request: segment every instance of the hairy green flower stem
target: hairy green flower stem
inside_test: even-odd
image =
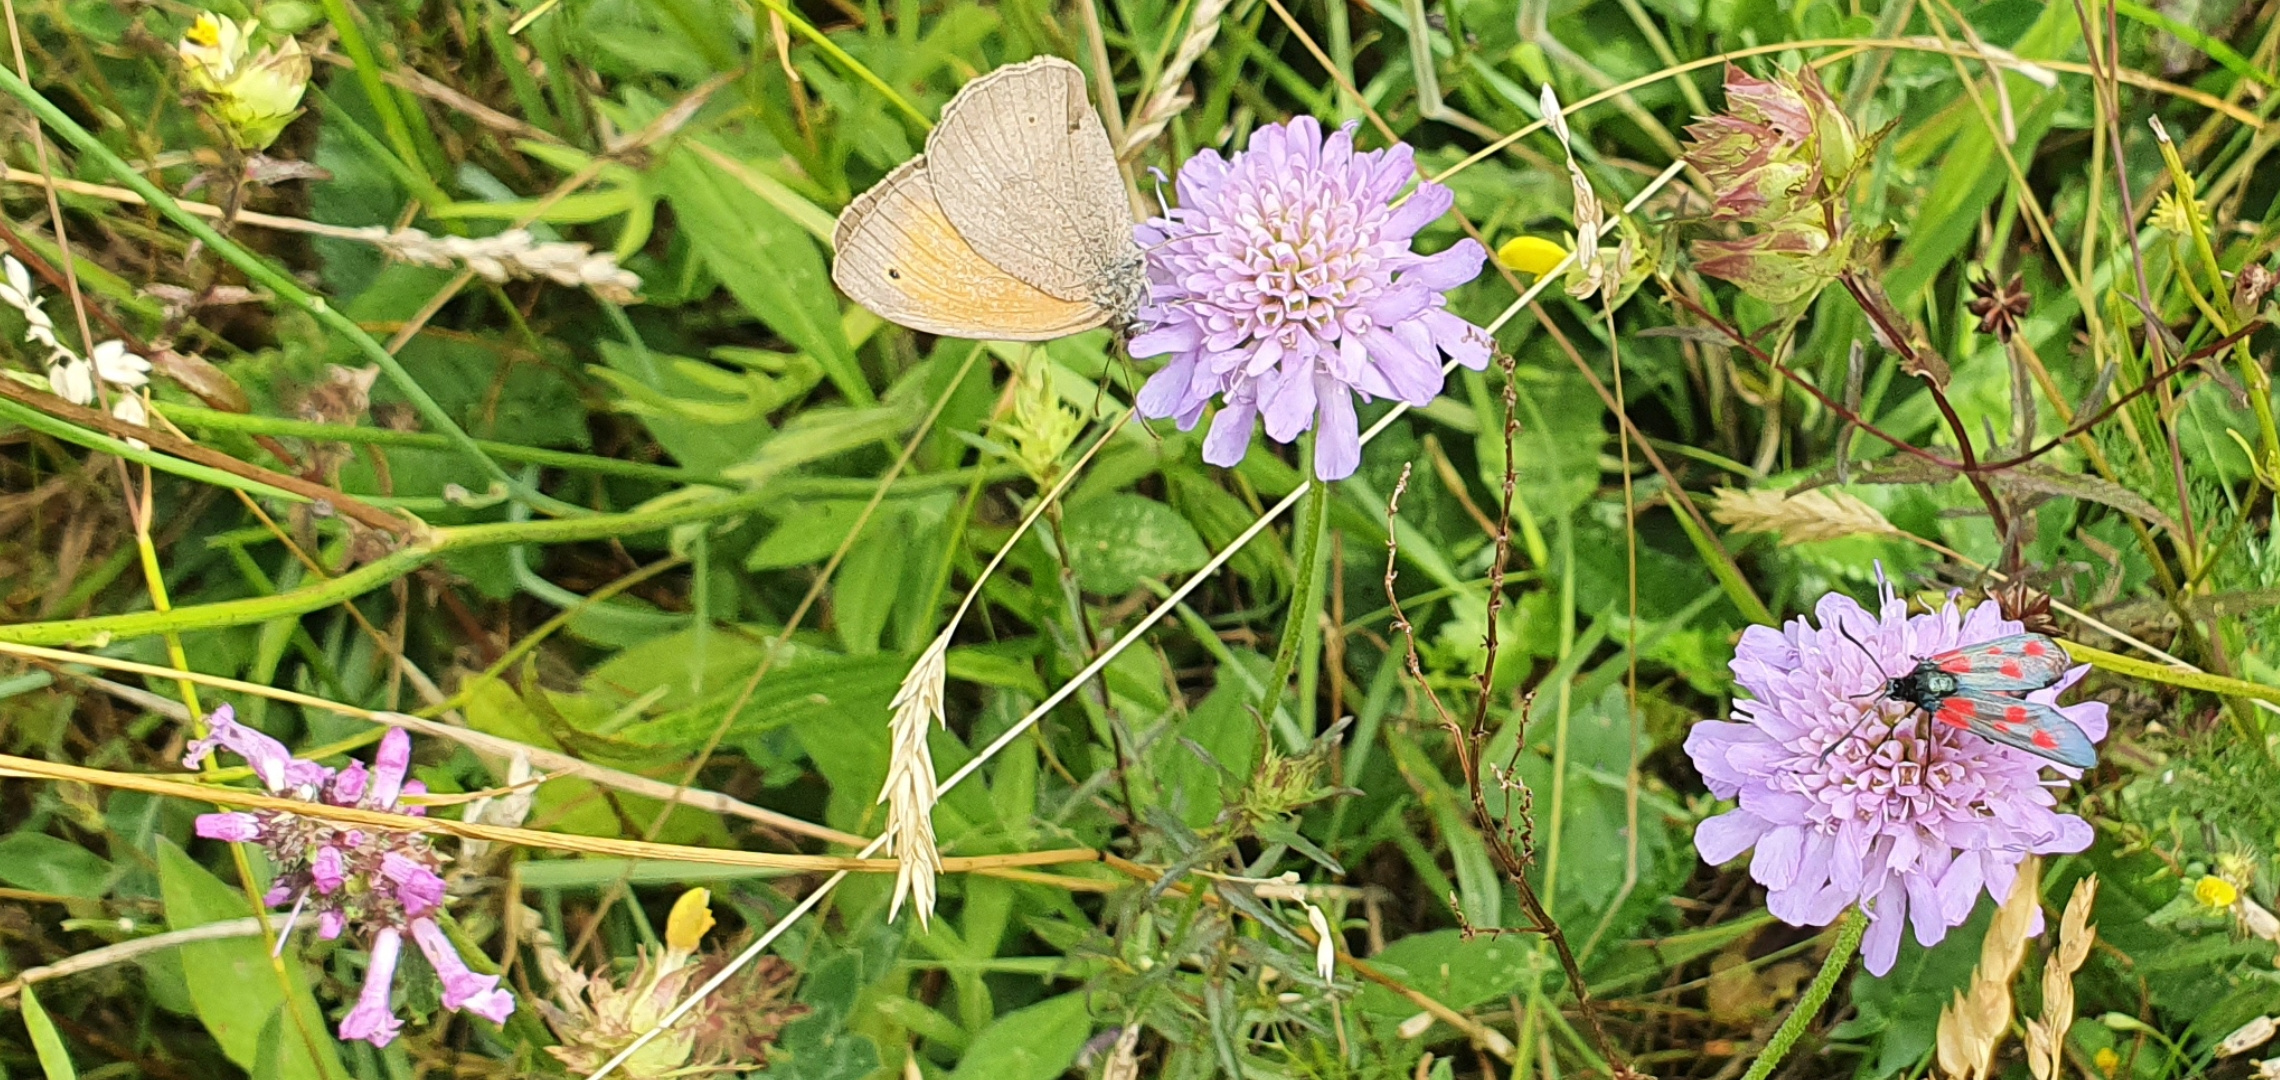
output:
[[[1279,640],[1270,677],[1265,684],[1260,709],[1261,718],[1270,722],[1287,694],[1287,685],[1295,668],[1297,657],[1310,623],[1320,611],[1315,595],[1316,575],[1322,541],[1326,535],[1331,494],[1328,484],[1317,479],[1309,487],[1304,515],[1294,527],[1292,546],[1294,573],[1290,605]],[[1305,440],[1306,453],[1300,455],[1311,475],[1316,442],[1310,431]]]
[[[15,73],[0,66],[0,91],[24,104],[48,128],[63,137],[174,224],[243,272],[249,279],[343,337],[384,372],[430,426],[509,492],[539,509],[565,516],[581,516],[592,511],[551,498],[521,483],[480,447],[382,344],[348,316],[302,286],[294,277],[228,238],[183,207]]]
[[[1820,970],[1771,1038],[1766,1047],[1744,1075],[1743,1080],[1765,1080],[1787,1055],[1825,1003],[1858,950],[1865,932],[1866,917],[1857,906],[1847,910],[1840,920],[1837,940]]]

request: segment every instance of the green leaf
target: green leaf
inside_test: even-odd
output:
[[[51,1019],[28,984],[21,991],[22,1013],[44,1075],[49,1080],[76,1080],[77,1074],[64,1044]]]
[[[1070,567],[1085,590],[1109,596],[1130,591],[1141,579],[1162,577],[1200,568],[1211,556],[1193,527],[1170,506],[1135,494],[1115,494],[1094,499],[1069,509],[1065,529]]]
[[[279,1043],[264,1074],[292,1080],[346,1076],[329,1023],[314,1002],[298,961],[283,964],[291,999],[272,967],[272,959],[257,936],[190,943],[179,948],[184,968],[194,974],[193,1001],[200,1019],[232,1062],[251,1071],[264,1061],[261,1029],[274,1019],[288,1024],[293,1036]],[[178,930],[246,916],[252,912],[242,892],[214,877],[168,840],[157,840],[157,863],[168,928]],[[289,1018],[282,1013],[289,1001],[299,1015]]]
[[[660,172],[663,190],[681,221],[680,236],[688,240],[705,265],[748,312],[821,364],[828,378],[851,403],[869,405],[876,401],[840,323],[840,308],[821,253],[804,229],[771,203],[689,150],[671,153]]]
[[[20,830],[0,838],[0,881],[17,888],[65,896],[98,899],[106,894],[115,871],[110,863],[79,845],[41,832]]]
[[[976,1038],[952,1074],[952,1080],[1052,1080],[1070,1067],[1091,1032],[1092,1021],[1082,993],[1070,993],[1002,1015]]]

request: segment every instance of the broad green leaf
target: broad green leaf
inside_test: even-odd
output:
[[[1070,1067],[1092,1030],[1092,1019],[1083,993],[1069,993],[1002,1015],[975,1039],[952,1074],[952,1080],[1052,1080]]]
[[[1522,991],[1532,982],[1557,977],[1557,963],[1537,941],[1516,935],[1473,935],[1469,940],[1461,930],[1451,929],[1414,934],[1391,944],[1369,961],[1380,971],[1454,1009],[1464,1009]],[[1404,1018],[1418,1011],[1414,1003],[1381,987],[1366,984],[1356,1006],[1366,1012],[1386,1018]]]
[[[64,896],[99,899],[108,891],[114,871],[110,863],[79,845],[47,834],[28,830],[20,830],[0,838],[0,882],[19,888]]]
[[[681,149],[668,156],[660,172],[662,188],[681,222],[680,236],[688,240],[707,267],[745,309],[786,340],[821,363],[829,379],[852,404],[868,405],[876,401],[840,324],[840,307],[821,253],[805,230],[777,207],[691,150]]]
[[[1138,495],[1114,494],[1094,499],[1069,509],[1064,529],[1070,563],[1080,585],[1090,592],[1113,595],[1131,591],[1142,579],[1163,577],[1200,568],[1211,557],[1193,527],[1170,506]]]
[[[311,1035],[305,1042],[297,1033],[279,1045],[270,1074],[288,1080],[346,1076],[327,1020],[312,998],[297,958],[284,961],[285,986],[281,986],[270,956],[257,936],[185,944],[178,949],[184,966],[194,979],[192,998],[199,1018],[232,1062],[251,1071],[262,1063],[262,1027],[280,1019]],[[168,840],[157,840],[157,862],[168,927],[176,931],[251,914],[243,893],[213,876]],[[293,1019],[282,1015],[288,1004],[299,1014]]]

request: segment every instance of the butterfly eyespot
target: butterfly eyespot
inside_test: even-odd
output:
[[[896,280],[900,280],[902,276],[899,270],[894,268],[887,268],[887,274],[890,279]]]

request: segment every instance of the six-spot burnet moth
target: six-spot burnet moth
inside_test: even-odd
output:
[[[2072,661],[2056,641],[2042,634],[2018,633],[1918,659],[1914,668],[1900,677],[1888,677],[1882,697],[1916,706],[1937,723],[1970,731],[1979,736],[2067,766],[2088,769],[2096,764],[2095,750],[2088,737],[2055,707],[2016,696],[2051,686],[2066,673]]]

